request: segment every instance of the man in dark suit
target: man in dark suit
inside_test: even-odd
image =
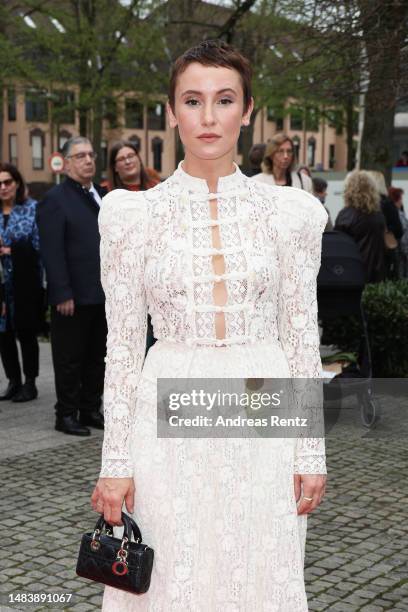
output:
[[[51,308],[51,340],[56,392],[56,430],[73,435],[90,436],[89,426],[103,429],[103,416],[100,411],[103,391],[107,328],[104,304],[105,300],[100,278],[98,215],[102,197],[105,193],[99,186],[91,183],[95,172],[95,154],[90,141],[82,136],[68,140],[64,147],[66,179],[63,183],[52,188],[38,206],[37,219],[40,237],[40,250],[47,274],[48,297]]]

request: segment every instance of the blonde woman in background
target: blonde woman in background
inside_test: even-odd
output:
[[[312,179],[306,174],[295,171],[295,151],[294,144],[291,138],[282,132],[274,136],[267,144],[264,159],[262,165],[262,172],[253,177],[254,180],[266,183],[272,185],[297,187],[312,194]]]
[[[336,219],[334,229],[349,234],[357,243],[366,269],[366,282],[382,282],[385,278],[385,253],[384,234],[386,226],[385,219],[380,207],[380,195],[373,179],[368,171],[352,171],[346,179],[344,194],[345,207],[339,213]]]

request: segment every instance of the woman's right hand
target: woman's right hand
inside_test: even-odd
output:
[[[135,488],[133,478],[100,478],[97,483],[91,497],[91,503],[94,510],[100,514],[103,513],[105,521],[110,524],[120,526],[123,524],[121,520],[121,514],[124,500],[128,512],[133,514],[134,508],[134,500]]]

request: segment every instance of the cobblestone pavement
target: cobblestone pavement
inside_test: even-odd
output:
[[[42,345],[42,374],[40,382],[40,398],[32,403],[20,405],[3,402],[0,406],[0,518],[0,610],[51,610],[84,611],[100,609],[102,586],[76,577],[75,565],[81,532],[90,530],[96,516],[90,508],[89,497],[99,469],[101,434],[94,429],[90,438],[79,439],[54,432],[52,372],[48,345]],[[327,448],[330,477],[325,500],[321,507],[309,520],[306,560],[306,579],[310,611],[379,612],[386,610],[408,610],[408,579],[407,514],[408,496],[406,485],[408,462],[405,439],[397,436],[363,437],[358,412],[350,408],[339,425],[328,435]],[[34,592],[52,595],[72,594],[71,602],[39,604],[18,603],[10,604],[9,594]],[[387,414],[377,426],[378,434],[387,429]]]

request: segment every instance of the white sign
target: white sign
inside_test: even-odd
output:
[[[63,172],[64,168],[64,158],[60,153],[56,152],[51,155],[49,159],[49,166],[51,170],[54,174],[59,174]]]

